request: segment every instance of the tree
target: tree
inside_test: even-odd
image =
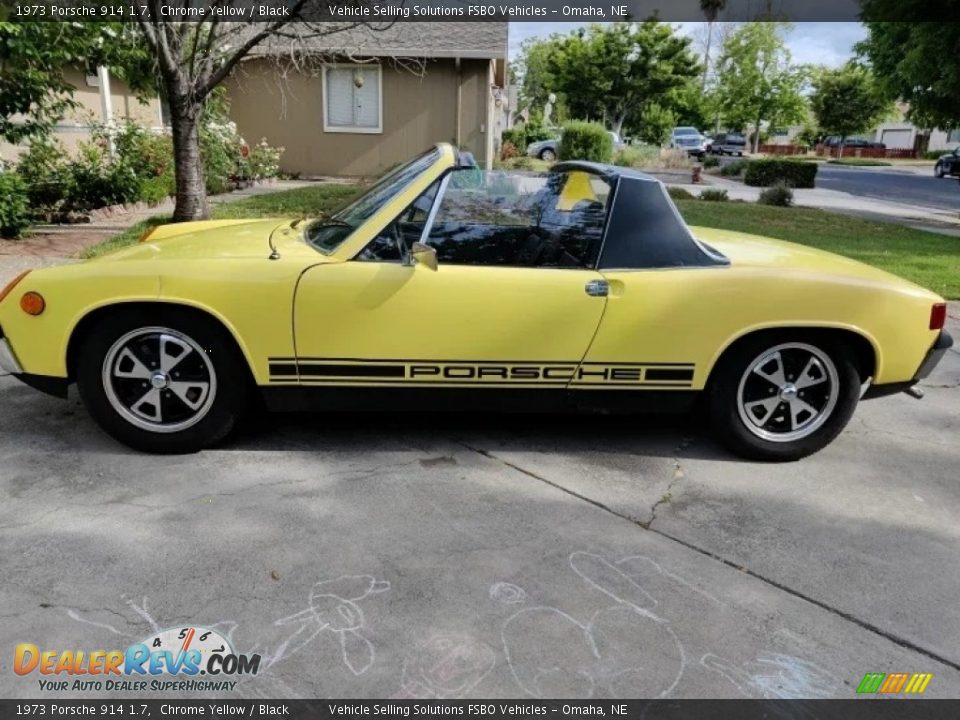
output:
[[[707,83],[710,60],[711,44],[713,33],[714,25],[719,14],[726,6],[727,0],[700,0],[700,7],[707,21],[707,26],[706,45],[704,55],[704,64],[701,85],[701,89],[705,91]]]
[[[806,78],[804,69],[793,65],[781,34],[790,26],[781,22],[753,22],[742,25],[727,38],[717,65],[718,80],[717,99],[725,124],[732,128],[743,128],[751,124],[755,127],[753,152],[758,152],[761,125],[765,120],[770,126],[787,125],[802,121],[806,114],[806,106],[801,91]]]
[[[173,23],[162,18],[159,11],[164,0],[144,0],[149,14],[136,17],[139,33],[153,61],[153,71],[170,110],[176,181],[176,202],[173,221],[201,219],[208,215],[203,169],[200,153],[200,123],[203,107],[210,94],[250,52],[266,41],[281,43],[279,55],[291,60],[303,57],[307,41],[331,35],[365,23],[335,22],[322,23],[305,21],[306,13],[314,9],[308,0],[293,0],[285,4],[288,12],[284,19],[268,22],[223,22],[213,18],[198,22]],[[235,0],[219,0],[215,4],[221,8],[233,5]],[[354,0],[351,5],[362,5],[367,0]]]
[[[856,47],[860,55],[868,60],[879,83],[888,98],[908,102],[907,118],[919,127],[948,129],[960,127],[960,24],[955,0],[952,13],[943,11],[941,20],[931,22],[932,6],[924,0],[862,0],[862,15],[870,35]]]
[[[653,20],[640,23],[616,23],[606,26],[594,25],[566,36],[556,36],[547,41],[549,46],[544,52],[549,80],[563,98],[570,115],[586,119],[598,119],[619,134],[626,121],[640,116],[651,103],[669,106],[680,89],[699,76],[700,67],[690,48],[690,40],[677,36],[671,26]]]
[[[883,96],[871,72],[859,65],[850,63],[839,69],[825,69],[817,73],[813,80],[813,90],[810,96],[810,105],[821,130],[825,133],[839,135],[841,139],[840,154],[842,158],[843,143],[847,137],[868,130],[884,115],[890,110],[891,102]]]
[[[48,133],[76,103],[73,99],[73,87],[64,79],[64,70],[71,66],[79,66],[117,63],[126,49],[117,39],[122,31],[120,24],[19,22],[0,22],[0,138],[14,144]]]

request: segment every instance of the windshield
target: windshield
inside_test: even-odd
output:
[[[433,165],[439,159],[439,151],[435,148],[414,159],[388,172],[359,197],[329,217],[315,219],[305,229],[305,240],[325,254],[332,253],[359,227],[388,202],[401,192],[410,182]]]
[[[678,136],[699,135],[699,131],[693,127],[678,127],[673,130],[674,136]]]

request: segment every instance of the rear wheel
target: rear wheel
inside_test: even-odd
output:
[[[935,165],[934,172],[936,178],[942,178],[946,175],[942,163],[939,162]]]
[[[711,389],[711,417],[716,433],[729,449],[746,458],[768,460],[796,460],[816,452],[831,442],[846,426],[859,400],[860,379],[852,352],[844,345],[822,336],[791,337],[776,333],[765,333],[740,343],[727,352],[718,364]]]
[[[550,162],[555,161],[557,157],[556,153],[551,149],[547,148],[547,149],[542,150],[539,157],[542,160]]]
[[[76,372],[80,395],[89,412],[101,427],[120,442],[139,450],[160,453],[184,453],[197,451],[222,439],[230,432],[244,406],[249,380],[245,361],[227,332],[215,321],[188,311],[171,309],[147,316],[134,312],[121,312],[102,321],[87,334],[78,350]]]

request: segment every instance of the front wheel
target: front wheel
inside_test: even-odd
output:
[[[860,379],[852,353],[845,345],[819,337],[790,338],[782,335],[764,334],[740,343],[727,352],[718,364],[712,384],[710,400],[712,424],[719,438],[730,450],[746,458],[764,460],[796,460],[817,452],[831,442],[846,426],[859,400]]]
[[[540,156],[539,156],[541,160],[551,162],[555,161],[557,158],[556,152],[548,148],[541,151]]]
[[[195,452],[224,438],[233,427],[244,405],[249,379],[245,361],[226,331],[214,321],[191,312],[172,309],[145,316],[135,312],[119,312],[95,326],[83,339],[77,356],[76,375],[80,395],[91,416],[111,436],[134,449],[158,453],[180,453]]]
[[[942,178],[946,175],[942,164],[937,162],[934,169],[934,173],[936,178]]]

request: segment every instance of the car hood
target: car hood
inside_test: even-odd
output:
[[[691,227],[691,232],[700,240],[715,248],[728,257],[734,267],[752,267],[801,272],[825,276],[841,277],[848,281],[860,282],[931,294],[921,287],[890,273],[842,256],[807,246],[744,233],[700,227]]]
[[[135,245],[104,256],[98,261],[109,262],[132,260],[164,260],[266,258],[271,254],[270,239],[272,234],[274,246],[284,254],[291,251],[313,253],[319,260],[324,257],[304,243],[300,231],[290,227],[291,220],[279,218],[264,219],[216,220],[169,224],[156,227],[145,239]]]

